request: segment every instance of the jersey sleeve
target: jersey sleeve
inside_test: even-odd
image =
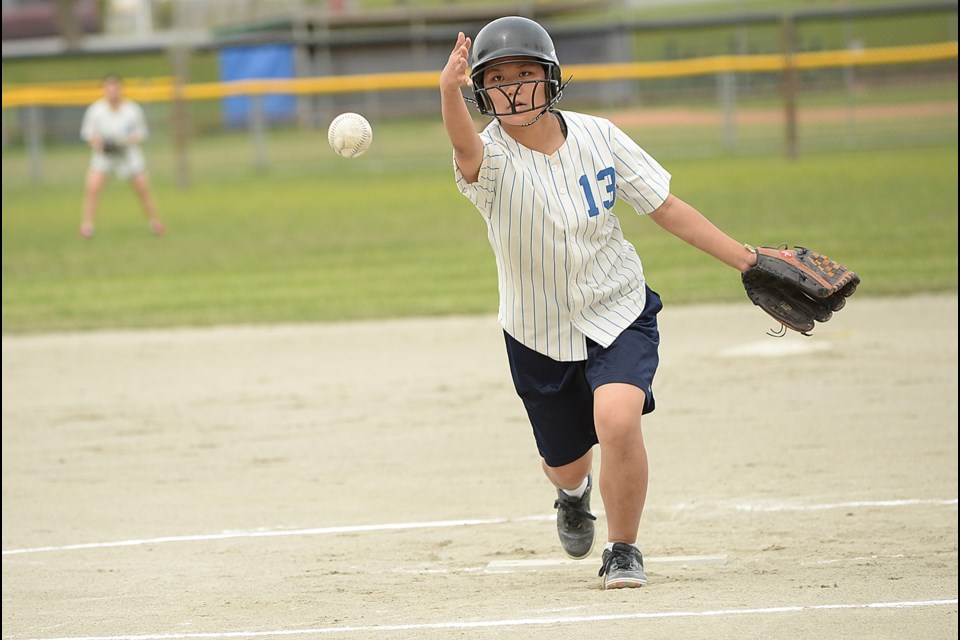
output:
[[[81,124],[80,133],[80,138],[84,141],[89,142],[96,134],[95,128],[96,112],[97,111],[96,102],[87,107],[84,113]]]
[[[460,171],[455,160],[453,161],[457,187],[463,195],[469,199],[481,212],[487,213],[491,210],[499,174],[503,164],[504,155],[501,149],[489,139],[484,139],[483,158],[482,158],[477,181],[473,183],[468,183]]]
[[[640,214],[649,214],[655,210],[669,197],[671,174],[665,169],[630,137],[618,128],[613,125],[613,146],[616,164],[618,197],[626,201]]]

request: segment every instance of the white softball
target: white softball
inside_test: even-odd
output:
[[[331,123],[328,132],[328,141],[333,150],[339,155],[346,158],[355,158],[366,152],[370,146],[373,136],[372,128],[366,118],[356,113],[349,112],[338,115]]]

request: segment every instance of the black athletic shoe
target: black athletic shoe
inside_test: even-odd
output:
[[[592,488],[592,477],[588,475],[586,489],[582,497],[578,499],[568,495],[561,490],[557,489],[558,496],[554,505],[557,510],[557,528],[562,547],[569,556],[576,559],[581,559],[587,557],[593,549],[595,534],[595,517],[590,512],[590,496]]]
[[[642,553],[633,545],[617,542],[612,549],[605,549],[603,553],[603,563],[598,575],[604,577],[604,589],[614,589],[636,587],[641,587],[648,583],[644,570]]]

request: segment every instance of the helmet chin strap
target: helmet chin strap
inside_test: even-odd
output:
[[[543,108],[540,112],[534,119],[529,122],[517,126],[523,127],[527,127],[532,125],[550,111],[550,107],[555,103],[551,103]]]

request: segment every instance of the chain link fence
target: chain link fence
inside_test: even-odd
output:
[[[573,76],[560,107],[607,115],[659,158],[720,157],[735,154],[800,154],[838,150],[957,144],[957,3],[914,4],[900,6],[775,14],[743,12],[704,19],[649,21],[622,19],[590,25],[560,17],[544,23],[553,34],[566,77]],[[369,117],[377,132],[369,166],[382,168],[449,161],[449,151],[440,122],[436,79],[458,30],[470,28],[423,24],[309,33],[293,19],[279,30],[239,32],[181,54],[194,58],[217,56],[224,48],[286,41],[297,59],[297,78],[240,82],[176,80],[177,64],[169,77],[127,78],[127,95],[143,103],[153,133],[149,146],[154,172],[186,185],[195,173],[309,170],[333,161],[325,148],[325,127],[340,111],[358,111]],[[51,86],[3,85],[4,175],[39,182],[76,176],[76,165],[86,150],[77,137],[83,108],[99,96],[99,82],[92,80]],[[296,113],[278,116],[263,111],[265,95],[296,95]],[[248,117],[240,124],[226,121],[224,103],[238,94],[249,98]]]

